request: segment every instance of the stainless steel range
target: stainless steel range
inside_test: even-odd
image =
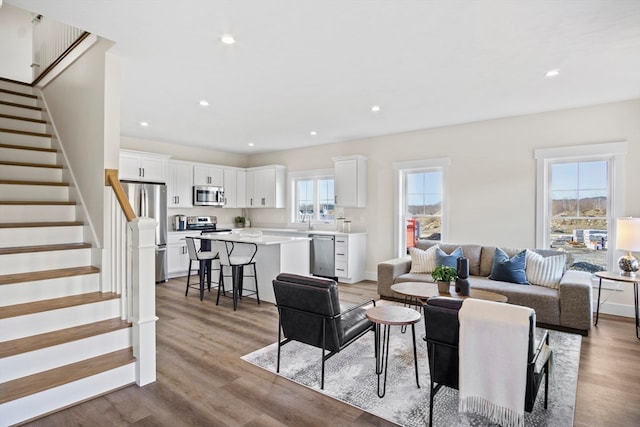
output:
[[[208,233],[215,233],[228,234],[233,231],[230,229],[223,229],[217,228],[217,217],[213,216],[188,216],[186,230],[201,231],[201,234]],[[211,240],[201,240],[201,251],[211,251]]]

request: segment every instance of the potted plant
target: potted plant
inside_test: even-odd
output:
[[[236,229],[237,228],[244,228],[245,226],[245,217],[241,216],[237,216],[234,220]]]
[[[456,268],[448,266],[437,266],[432,273],[433,280],[438,283],[438,289],[440,293],[449,293],[450,284],[457,278],[457,272]]]

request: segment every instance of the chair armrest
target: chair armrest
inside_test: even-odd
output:
[[[591,328],[593,308],[592,304],[592,275],[588,272],[572,270],[566,271],[561,280],[558,291],[560,300],[560,325],[566,327],[580,330],[587,331]]]
[[[375,307],[376,306],[376,302],[374,299],[370,299],[359,304],[352,306],[345,310],[341,310],[341,312],[334,316],[333,317],[333,318],[337,318],[342,316],[354,310],[365,306],[371,304]]]
[[[378,264],[378,272],[377,276],[378,286],[378,294],[382,296],[394,297],[394,293],[391,289],[391,285],[393,285],[395,278],[402,274],[408,273],[411,268],[411,256],[404,256],[402,257],[393,259],[382,262]]]

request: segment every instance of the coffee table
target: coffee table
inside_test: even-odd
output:
[[[417,386],[420,389],[418,374],[418,369],[416,345],[415,334],[415,325],[421,318],[421,314],[415,310],[410,308],[393,305],[379,305],[369,309],[365,313],[366,317],[375,324],[375,343],[376,373],[378,377],[377,386],[377,393],[380,398],[384,397],[386,390],[386,386],[390,330],[390,326],[397,325],[403,327],[411,324],[412,333],[415,373]],[[380,377],[384,373],[384,380],[381,392],[380,381]],[[380,339],[381,325],[383,326],[382,339],[382,344]]]
[[[472,298],[504,303],[508,302],[508,298],[498,293],[494,292],[471,288],[468,296],[462,295],[457,293],[454,286],[450,286],[449,293],[442,293],[438,291],[438,287],[436,283],[424,282],[400,282],[391,286],[392,290],[400,295],[404,295],[407,300],[419,300],[423,306],[429,298],[438,296],[449,297],[457,299],[463,299]]]

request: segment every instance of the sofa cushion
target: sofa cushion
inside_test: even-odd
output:
[[[565,270],[566,259],[566,255],[562,254],[545,257],[531,250],[526,250],[526,276],[529,283],[535,285],[549,287],[557,290]]]
[[[457,268],[457,259],[463,256],[463,250],[459,247],[455,249],[449,254],[444,251],[438,247],[437,247],[435,252],[436,256],[436,266],[448,266],[453,268]]]
[[[482,245],[468,244],[448,244],[426,239],[419,239],[416,245],[419,248],[425,250],[437,244],[444,252],[450,253],[458,247],[462,248],[463,253],[465,258],[469,259],[469,275],[480,275],[480,258],[482,249]],[[485,276],[489,276],[488,272]]]
[[[410,248],[409,253],[411,257],[411,268],[410,273],[431,273],[436,267],[436,251],[439,247],[435,245],[425,250],[417,248]]]
[[[525,272],[526,260],[526,250],[524,250],[511,257],[509,257],[501,248],[496,248],[490,276],[490,279],[495,280],[516,283],[526,285],[528,284]]]

